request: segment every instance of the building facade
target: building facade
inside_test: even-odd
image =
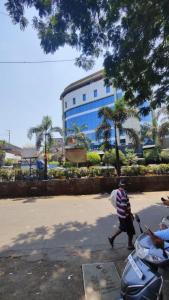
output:
[[[113,109],[114,103],[117,99],[121,98],[123,94],[121,90],[117,90],[111,86],[105,86],[104,82],[104,78],[103,71],[99,71],[67,86],[61,95],[60,98],[62,102],[63,126],[64,134],[67,135],[67,129],[71,128],[74,123],[79,126],[86,125],[84,132],[87,136],[92,142],[92,148],[97,149],[99,145],[98,141],[96,141],[96,135],[95,133],[96,129],[101,122],[101,120],[98,116],[98,112],[101,107],[107,106]],[[139,131],[140,129],[140,125],[139,121],[133,118],[129,118],[124,126],[131,128],[134,128]],[[130,142],[127,136],[126,137],[122,133],[119,137],[120,144],[127,144]],[[150,116],[142,118],[141,122],[146,122],[150,121]],[[112,126],[112,134],[111,143],[114,144],[114,129]]]

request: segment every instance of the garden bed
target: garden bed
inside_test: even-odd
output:
[[[45,180],[29,181],[1,182],[0,183],[0,198],[30,197],[37,196],[67,195],[78,195],[89,194],[106,193],[110,193],[113,189],[117,187],[119,178],[115,176],[113,177],[100,177],[80,178],[62,179],[58,179],[43,181]],[[169,190],[169,175],[156,175],[150,176],[131,176],[125,177],[127,184],[127,190],[130,192],[143,192],[152,191]]]

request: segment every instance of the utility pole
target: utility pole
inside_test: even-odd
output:
[[[9,130],[11,129],[7,130],[8,134],[8,142],[10,145],[11,135],[11,130]]]

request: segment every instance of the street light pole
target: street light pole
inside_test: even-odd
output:
[[[44,179],[47,180],[47,151],[46,138],[47,134],[45,132],[45,149],[44,153],[45,151],[44,160],[45,165],[44,168]]]

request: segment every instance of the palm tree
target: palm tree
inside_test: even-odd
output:
[[[139,114],[138,113],[135,109],[131,108],[128,107],[124,100],[124,98],[119,98],[121,99],[116,100],[112,109],[108,107],[101,108],[98,113],[98,116],[103,118],[103,120],[101,124],[98,128],[100,127],[101,128],[101,125],[104,124],[105,120],[112,123],[115,133],[115,142],[116,162],[116,167],[117,173],[120,177],[121,171],[120,160],[119,156],[119,152],[118,137],[117,139],[118,132],[124,131],[129,137],[132,142],[132,143],[135,148],[138,147],[139,143],[139,136],[137,131],[132,128],[128,128],[124,127],[124,124],[127,119],[131,117],[139,118]],[[103,132],[104,130],[104,125],[103,127]],[[96,133],[99,129],[97,129]]]
[[[102,118],[102,122],[101,123],[96,129],[96,140],[98,140],[98,142],[101,138],[103,141],[102,145],[105,151],[108,151],[111,147],[111,141],[110,143],[111,137],[111,125],[109,119],[109,115],[107,115],[107,109],[108,108],[104,107],[99,110],[98,115],[99,118]]]
[[[159,146],[162,147],[163,146],[164,138],[167,135],[169,135],[169,120],[168,122],[169,114],[169,109],[164,107],[155,112],[153,112],[152,115],[152,122],[150,123],[146,123],[141,125],[141,139],[143,143],[144,141],[144,139],[147,138],[151,138],[156,146],[159,147]],[[159,124],[159,119],[162,114],[161,122],[163,123]]]
[[[44,169],[44,178],[47,179],[47,149],[52,143],[53,137],[53,133],[55,132],[59,132],[61,136],[62,134],[62,129],[59,127],[53,127],[52,124],[52,119],[48,116],[44,116],[41,124],[35,127],[30,128],[28,132],[28,137],[30,140],[35,133],[36,137],[36,148],[39,149],[44,145],[44,160],[45,164]]]
[[[85,125],[78,126],[78,125],[74,123],[71,128],[67,129],[67,134],[68,134],[66,138],[66,144],[68,144],[70,140],[70,138],[74,139],[74,147],[80,147],[84,148],[88,150],[90,146],[91,141],[90,140],[83,131],[84,130],[88,127]]]

